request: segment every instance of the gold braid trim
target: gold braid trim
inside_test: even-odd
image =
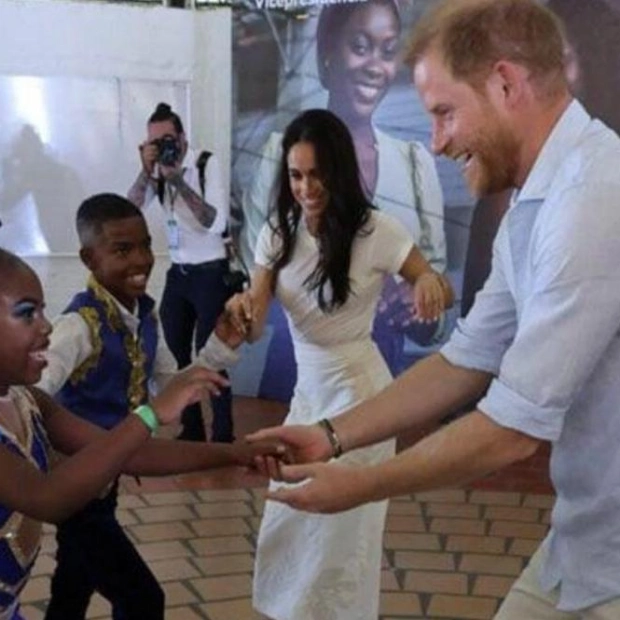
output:
[[[140,337],[134,338],[133,334],[127,328],[120,313],[117,303],[107,290],[98,283],[91,274],[88,281],[88,288],[92,290],[94,296],[102,304],[107,321],[112,331],[117,332],[124,332],[123,342],[127,357],[131,365],[131,369],[127,397],[130,410],[146,401],[146,357]],[[71,377],[72,384],[76,384],[83,379],[89,370],[97,366],[103,347],[103,343],[100,332],[101,326],[96,308],[84,307],[78,311],[89,327],[93,352],[74,372]]]
[[[89,357],[85,360],[74,370],[69,379],[74,386],[82,381],[90,370],[97,367],[103,347],[103,342],[101,336],[101,325],[97,310],[92,307],[83,307],[78,310],[79,314],[88,326],[90,333],[90,339],[93,351]]]
[[[112,330],[116,332],[121,331],[125,331],[126,327],[118,308],[117,303],[109,292],[96,281],[91,274],[88,281],[88,288],[91,289],[96,299],[102,304],[106,318]]]
[[[146,401],[146,355],[141,344],[140,338],[134,338],[132,334],[127,332],[124,339],[125,348],[131,365],[131,370],[128,388],[128,398],[129,408],[133,409]]]

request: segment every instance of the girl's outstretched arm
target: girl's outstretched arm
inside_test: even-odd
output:
[[[112,430],[107,432],[73,416],[42,391],[32,388],[31,392],[41,412],[51,442],[58,450],[73,455],[62,461],[47,473],[39,470],[27,460],[4,447],[0,446],[0,504],[41,521],[60,522],[100,493],[123,469],[126,462],[148,441],[152,431],[139,416],[131,414]],[[192,368],[176,376],[161,394],[154,399],[153,406],[158,422],[162,424],[174,421],[187,404],[194,402],[202,396],[206,385],[217,373],[203,368]]]

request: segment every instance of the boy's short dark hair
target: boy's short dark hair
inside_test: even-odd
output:
[[[141,210],[125,197],[111,193],[100,193],[92,196],[83,201],[77,212],[76,219],[76,226],[80,243],[83,247],[91,244],[97,236],[101,234],[105,223],[135,217],[144,218]]]

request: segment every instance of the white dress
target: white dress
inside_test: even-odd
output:
[[[373,211],[368,228],[373,231],[366,236],[359,235],[353,245],[350,275],[353,290],[344,306],[331,313],[323,313],[317,305],[316,291],[310,292],[301,285],[315,267],[318,255],[316,241],[301,223],[291,262],[279,273],[276,294],[285,309],[293,339],[298,369],[298,378],[286,424],[307,424],[334,415],[375,394],[391,381],[391,376],[371,336],[372,319],[386,273],[397,273],[413,246],[412,238],[395,219],[379,211]],[[273,502],[267,502],[258,538],[254,583],[254,607],[274,620],[376,620],[378,615],[382,538],[387,502],[373,503],[338,515],[310,515]],[[383,461],[394,454],[394,440],[351,452],[339,459],[344,463],[369,464]],[[269,267],[277,249],[277,240],[266,225],[258,238],[255,263]]]

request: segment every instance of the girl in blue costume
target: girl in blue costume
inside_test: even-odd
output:
[[[214,394],[225,382],[217,372],[197,366],[175,376],[149,406],[140,407],[111,431],[104,431],[71,414],[42,392],[31,386],[39,381],[41,373],[46,364],[45,353],[52,328],[43,313],[44,304],[41,284],[35,274],[20,258],[0,248],[0,620],[23,620],[19,613],[18,596],[27,581],[39,550],[42,521],[60,522],[100,493],[122,472],[137,475],[161,475],[203,469],[224,464],[219,454],[206,444],[150,439],[157,426],[175,421],[185,406],[200,399],[207,389]],[[55,450],[71,457],[61,460],[55,458]],[[254,454],[247,452],[247,464],[251,463]]]

